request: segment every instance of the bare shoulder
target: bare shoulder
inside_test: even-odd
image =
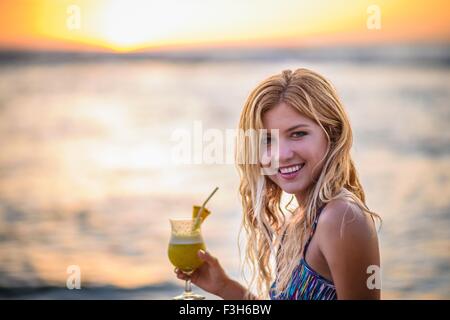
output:
[[[341,241],[346,240],[350,240],[354,243],[355,240],[361,240],[370,241],[370,239],[376,239],[376,230],[374,222],[371,216],[363,210],[355,203],[345,199],[336,199],[327,203],[322,212],[318,222],[318,234],[326,235],[327,239],[337,240]]]
[[[381,291],[369,289],[367,282],[367,271],[369,266],[380,266],[380,256],[377,236],[375,224],[369,213],[366,212],[357,205],[349,200],[333,200],[326,205],[321,214],[318,223],[317,229],[319,249],[325,259],[337,291],[338,299],[378,299]]]

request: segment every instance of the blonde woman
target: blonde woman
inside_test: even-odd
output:
[[[270,161],[253,164],[241,159],[249,159],[248,154],[258,152],[247,140],[238,140],[237,155],[243,211],[243,225],[247,233],[246,261],[251,268],[252,276],[250,287],[256,284],[256,292],[252,293],[236,281],[229,278],[217,259],[208,252],[198,252],[204,264],[191,275],[192,282],[204,290],[227,299],[380,299],[380,287],[371,285],[369,270],[378,270],[380,263],[379,249],[375,221],[379,216],[366,207],[364,191],[351,158],[352,132],[348,118],[333,86],[321,75],[306,69],[299,69],[294,72],[288,70],[264,80],[252,91],[243,108],[238,129],[247,130],[254,129],[265,134],[263,152]],[[295,210],[282,211],[280,203],[283,192],[294,195],[298,204]],[[261,167],[277,164],[276,170],[268,175],[261,174]],[[274,144],[277,148],[278,154],[269,151]],[[176,270],[179,279],[185,279],[185,275]],[[272,129],[278,129],[278,135],[272,135]]]

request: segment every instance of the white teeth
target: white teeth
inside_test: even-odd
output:
[[[304,165],[299,166],[301,165],[295,165],[295,166],[284,168],[280,168],[279,171],[284,174],[290,173],[300,170],[303,166]]]

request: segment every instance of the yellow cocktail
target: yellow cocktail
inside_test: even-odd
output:
[[[196,242],[192,243],[169,243],[168,255],[171,262],[174,266],[187,273],[194,270],[200,266],[203,262],[198,258],[197,253],[200,250],[205,250],[205,246],[203,242]]]
[[[198,258],[197,254],[199,250],[206,250],[201,231],[200,225],[196,225],[195,220],[191,219],[185,219],[181,220],[170,219],[172,229],[168,249],[168,256],[171,263],[177,268],[186,274],[190,275],[195,270],[204,263]],[[190,280],[186,280],[185,291],[182,295],[176,297],[173,299],[191,300],[200,299],[204,299],[204,297],[200,295],[192,293],[190,284]]]

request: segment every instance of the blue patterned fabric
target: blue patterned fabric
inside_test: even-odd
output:
[[[336,300],[337,296],[335,287],[333,283],[316,272],[309,266],[305,259],[307,249],[314,234],[316,229],[318,220],[323,207],[319,209],[319,210],[312,227],[312,231],[305,245],[303,256],[298,265],[294,270],[290,281],[286,289],[277,296],[275,290],[275,281],[272,285],[270,292],[270,298],[273,300]]]

